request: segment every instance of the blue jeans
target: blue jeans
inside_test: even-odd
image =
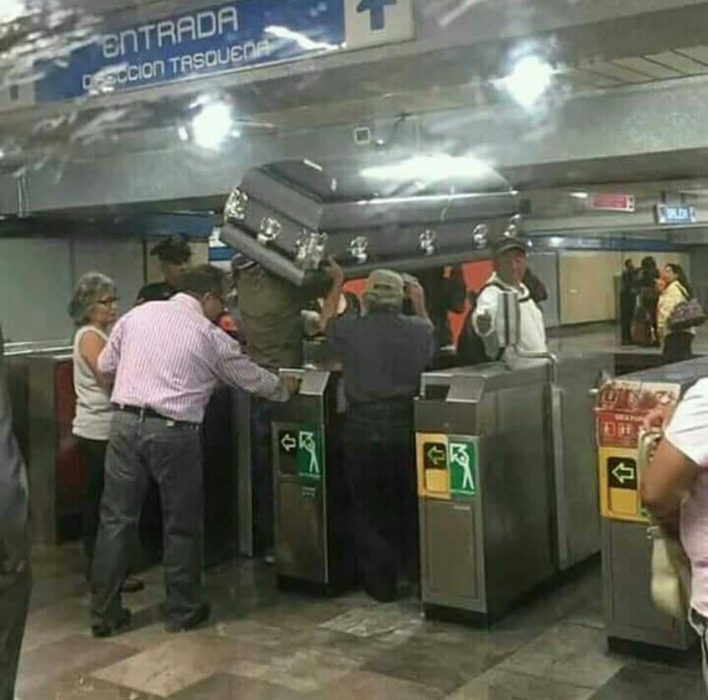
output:
[[[169,620],[178,623],[188,619],[202,604],[203,523],[204,496],[200,431],[199,426],[140,416],[119,411],[114,415],[107,451],[99,530],[95,547],[91,579],[92,589],[91,612],[92,624],[113,624],[118,620],[122,610],[120,589],[126,575],[131,542],[136,535],[142,507],[151,476],[157,482],[162,503],[164,530],[164,557],[166,588],[165,614]]]

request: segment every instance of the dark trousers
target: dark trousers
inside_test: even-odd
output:
[[[408,402],[393,401],[349,406],[345,431],[345,469],[352,503],[358,568],[365,590],[377,600],[392,600],[396,595],[399,572],[403,571],[412,583],[419,579],[418,534],[418,520],[412,420],[412,407]]]
[[[78,445],[86,470],[86,487],[84,497],[83,522],[84,550],[87,562],[87,571],[90,571],[99,523],[101,498],[103,493],[105,458],[108,441],[95,440],[78,437]]]
[[[113,419],[107,453],[100,523],[92,569],[92,594],[91,609],[92,623],[114,623],[121,613],[121,584],[126,574],[131,540],[137,531],[142,506],[151,475],[158,484],[162,503],[164,527],[164,557],[166,584],[166,615],[170,621],[182,622],[202,605],[203,517],[203,476],[199,427],[156,418],[141,418],[133,414],[118,411]]]
[[[621,342],[624,344],[631,344],[632,340],[632,336],[631,329],[636,309],[636,301],[634,295],[622,295],[620,298],[620,314],[621,336]]]
[[[274,547],[274,488],[271,455],[271,426],[276,406],[273,402],[259,398],[253,398],[251,405],[252,466],[254,522],[254,549],[256,554],[264,555]]]
[[[31,578],[29,567],[20,573],[7,575],[0,575],[0,700],[14,700],[14,689],[20,652],[29,604],[31,584]]]
[[[689,360],[693,357],[692,350],[692,345],[694,337],[692,333],[686,332],[676,332],[670,334],[665,337],[663,351],[663,358],[666,363],[674,363]]]

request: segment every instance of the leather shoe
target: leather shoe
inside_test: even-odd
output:
[[[143,581],[139,579],[132,577],[127,577],[123,582],[121,589],[121,592],[126,593],[133,593],[138,592],[144,589],[145,585]]]
[[[111,622],[107,621],[106,622],[94,623],[91,628],[93,636],[97,638],[105,638],[125,629],[130,625],[132,617],[131,612],[126,609],[122,609],[116,620]]]
[[[174,633],[194,629],[209,619],[211,614],[211,609],[209,603],[202,603],[195,611],[185,618],[177,620],[171,620],[166,623],[165,627],[168,632]]]

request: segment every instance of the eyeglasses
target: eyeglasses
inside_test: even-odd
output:
[[[107,298],[100,299],[95,302],[99,305],[110,306],[115,305],[119,301],[119,297],[105,297]]]

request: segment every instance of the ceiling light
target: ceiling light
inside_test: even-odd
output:
[[[509,75],[504,78],[499,82],[520,105],[527,108],[532,107],[550,86],[554,72],[552,66],[537,56],[529,55],[518,60]]]
[[[24,0],[3,0],[0,4],[0,22],[11,22],[18,19],[27,13],[27,8]]]
[[[239,134],[234,128],[232,111],[231,106],[223,102],[207,102],[200,110],[192,120],[191,128],[194,141],[200,147],[213,150],[218,149],[229,136]]]
[[[372,179],[393,180],[411,179],[415,180],[434,181],[448,178],[469,177],[477,177],[493,173],[489,165],[479,159],[470,156],[456,157],[445,154],[415,156],[397,163],[387,165],[365,168],[361,173],[363,177]]]

